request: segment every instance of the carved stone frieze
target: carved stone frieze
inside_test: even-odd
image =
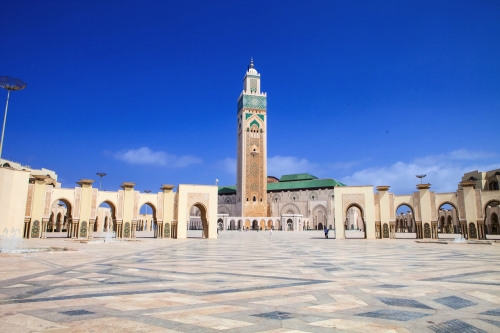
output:
[[[431,217],[432,221],[437,221],[438,219],[437,211],[436,206],[436,201],[435,192],[430,192],[430,197],[431,213]]]
[[[482,209],[482,203],[481,190],[476,189],[475,192],[475,199],[477,218],[479,220],[483,220],[484,218],[484,213]]]
[[[457,191],[458,205],[459,218],[460,220],[464,220],[466,219],[465,210],[465,199],[463,190],[459,190]]]
[[[51,185],[46,185],[45,190],[44,207],[44,211],[43,218],[47,218],[47,220],[50,216],[51,209],[51,202],[53,190],[53,186]]]
[[[395,217],[396,213],[394,207],[394,195],[393,193],[389,193],[389,199],[390,217],[390,221],[395,221]]]
[[[75,190],[74,194],[75,198],[74,204],[73,215],[73,219],[79,219],[80,215],[81,203],[82,187],[76,187]]]
[[[32,207],[33,198],[34,190],[34,184],[29,184],[28,187],[28,193],[27,197],[25,213],[25,217],[27,218],[31,217]]]
[[[138,215],[139,209],[138,204],[139,206],[139,193],[138,191],[134,191],[134,200],[133,215],[133,219],[136,220],[138,219]]]
[[[365,206],[365,198],[364,194],[343,194],[342,196],[343,210],[343,214],[345,214],[348,206],[352,204],[356,204],[360,206],[362,209],[364,214]]]
[[[163,192],[159,192],[158,195],[157,207],[156,212],[156,216],[158,220],[162,220],[163,222],[164,212],[164,206],[163,208],[164,200],[164,194]]]
[[[420,200],[420,192],[414,192],[413,194],[414,208],[415,220],[416,222],[420,222],[422,221],[421,217]]]
[[[97,188],[93,188],[92,191],[91,208],[91,218],[95,218],[97,214],[97,202],[98,190]]]
[[[118,190],[118,201],[117,205],[116,218],[119,220],[123,220],[123,216],[124,200],[124,190]]]

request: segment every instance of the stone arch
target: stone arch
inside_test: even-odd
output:
[[[63,237],[70,237],[69,233],[71,229],[72,225],[71,225],[73,217],[73,207],[72,202],[68,199],[64,197],[57,198],[59,199],[54,200],[51,206],[51,210],[53,210],[58,204],[61,208],[62,207],[60,203],[61,202],[63,203],[66,208],[66,214],[64,215],[63,216],[61,212],[58,213],[58,218],[60,214],[61,215],[61,219],[59,220],[60,224],[56,220],[55,231],[65,231],[69,234]]]
[[[312,218],[313,216],[313,229],[318,230],[323,230],[324,226],[327,225],[327,210],[325,206],[321,204],[317,205],[313,208]]]
[[[217,221],[217,226],[218,230],[222,230],[224,229],[223,224],[224,223],[222,218],[219,218]]]
[[[268,220],[267,224],[267,228],[270,229],[274,229],[274,227],[272,221],[273,220]]]
[[[251,223],[249,219],[246,219],[245,222],[244,228],[247,230],[249,230],[251,226]]]
[[[351,233],[353,229],[354,230],[360,229],[364,233],[360,235],[363,237],[361,238],[366,238],[366,231],[365,212],[361,204],[354,202],[350,202],[345,209],[344,213],[345,213],[344,231],[345,235],[349,229]],[[349,221],[349,218],[348,213],[351,208],[355,208],[359,210],[360,212],[360,216],[361,220],[360,222],[356,221]]]
[[[108,232],[112,227],[112,230],[116,232],[117,225],[116,224],[116,215],[117,211],[116,208],[117,206],[113,201],[109,200],[104,200],[97,205],[97,209],[103,204],[105,203],[106,204],[110,207],[111,215],[111,221],[108,221],[107,230]],[[98,222],[96,219],[96,223]]]
[[[290,200],[295,201],[293,202],[298,201],[299,201],[300,197],[299,193],[297,192],[290,192],[289,196]]]
[[[299,214],[300,212],[300,210],[297,205],[291,203],[287,203],[281,210],[281,214],[288,214],[288,211],[292,210],[293,212],[293,214]]]
[[[230,212],[230,209],[228,207],[224,206],[219,206],[218,209],[218,214],[228,214],[229,216]]]
[[[236,223],[234,219],[232,219],[229,224],[229,229],[231,230],[235,230],[236,228]]]
[[[405,202],[403,202],[398,205],[395,210],[394,213],[396,217],[399,217],[399,226],[397,223],[395,232],[415,232],[416,227],[415,224],[415,211],[413,206]],[[403,219],[400,214],[399,216],[398,214],[398,210],[404,206],[405,206],[409,208],[411,212],[411,218],[409,221],[407,213],[403,215]]]
[[[437,215],[439,216],[443,206],[448,205],[452,206],[455,212],[456,217],[456,221],[453,221],[453,220],[452,216],[444,217],[446,216],[441,216],[441,218],[438,218],[438,224],[441,229],[440,230],[441,233],[453,233],[458,232],[460,231],[459,212],[459,211],[456,204],[452,202],[448,201],[444,201],[437,205]],[[450,218],[451,220],[451,226],[449,223]]]
[[[312,191],[309,195],[309,199],[312,201],[314,201],[318,200],[319,196],[317,192],[316,191]]]
[[[265,230],[266,228],[266,223],[264,219],[261,219],[260,223],[259,224],[259,229],[261,230]]]
[[[281,196],[278,194],[273,194],[272,196],[272,200],[271,198],[272,202],[278,203],[276,202],[281,202]]]
[[[257,230],[258,228],[258,222],[255,218],[252,222],[252,224],[251,229],[253,230]]]
[[[496,199],[492,199],[487,202],[484,206],[484,220],[485,234],[496,235],[500,234],[499,230],[498,221],[498,217],[500,213],[500,208],[495,211],[495,207],[500,207],[500,205],[500,200]],[[488,208],[491,209],[488,215]],[[497,206],[489,206],[493,204]]]
[[[209,236],[209,232],[207,216],[208,211],[206,207],[203,203],[197,202],[196,202],[191,205],[189,212],[191,212],[194,206],[198,209],[200,213],[200,217],[201,221],[200,226],[202,229],[202,238],[208,238]],[[192,227],[191,223],[191,216],[190,219],[190,227]]]

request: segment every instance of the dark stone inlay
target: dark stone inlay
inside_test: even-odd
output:
[[[292,313],[277,311],[272,311],[274,312],[270,312],[252,315],[252,316],[264,318],[279,320],[290,319],[294,317],[290,314]]]
[[[220,290],[216,290],[200,292],[171,288],[149,290],[131,291],[108,292],[79,295],[61,296],[26,299],[9,299],[0,301],[0,304],[25,303],[37,302],[54,301],[72,299],[91,298],[95,297],[114,296],[133,295],[148,294],[170,292],[184,294],[194,296],[202,296],[218,294],[223,294],[241,292],[269,289],[274,289],[314,284],[327,283],[331,281],[319,280],[311,280],[309,281],[292,283],[275,285],[268,285],[244,288],[240,288]]]
[[[395,310],[385,309],[366,313],[358,314],[358,316],[362,316],[374,318],[393,320],[400,321],[407,321],[424,317],[429,315],[429,314],[407,311],[401,311]]]
[[[408,287],[404,285],[390,284],[383,284],[375,287],[382,288],[386,288],[390,289],[397,288],[401,288]]]
[[[480,319],[483,321],[495,326],[500,327],[500,322],[498,321],[486,319]]]
[[[94,312],[92,312],[85,310],[72,310],[68,311],[63,311],[58,313],[64,314],[70,316],[83,315],[94,314]]]
[[[339,267],[329,267],[327,268],[322,268],[326,271],[331,271],[329,272],[334,271],[338,271],[343,269]]]
[[[489,310],[485,312],[480,313],[480,314],[494,316],[500,316],[500,307],[499,309],[491,310]]]
[[[493,273],[496,274],[499,272],[495,271],[482,271],[480,272],[475,272],[465,273],[453,275],[437,277],[433,278],[429,278],[420,280],[421,281],[442,281],[446,280],[459,278],[472,276],[476,275],[489,274]]]
[[[457,319],[453,320],[434,325],[428,326],[428,328],[437,333],[450,333],[454,332],[467,333],[486,333],[485,331],[478,328],[462,321]]]
[[[396,306],[415,308],[428,309],[434,309],[420,302],[413,300],[409,299],[391,298],[379,297],[375,297],[379,300],[387,305]]]
[[[455,296],[450,296],[448,297],[447,297],[436,299],[434,301],[456,310],[474,305],[477,305],[477,303],[472,302],[462,298]]]

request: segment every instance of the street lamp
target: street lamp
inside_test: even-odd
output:
[[[108,174],[104,173],[98,173],[100,172],[96,173],[96,176],[97,174],[100,178],[100,187],[99,189],[101,192],[102,188],[102,177],[106,176]]]
[[[26,87],[26,83],[25,83],[19,79],[14,78],[6,76],[0,76],[0,87],[7,90],[8,91],[7,95],[6,106],[4,114],[4,118],[1,137],[0,144],[0,161],[1,159],[3,145],[4,135],[6,123],[6,119],[8,110],[8,104],[11,90],[21,90],[25,88]]]
[[[422,185],[422,179],[427,176],[424,174],[420,174],[422,175],[416,175],[417,178],[420,178],[421,182]]]
[[[152,191],[150,190],[144,190],[145,193],[148,194]],[[147,214],[147,210],[148,206],[146,203],[146,216]]]

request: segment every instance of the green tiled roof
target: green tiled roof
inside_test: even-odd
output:
[[[309,180],[318,179],[318,178],[310,174],[306,173],[302,173],[300,174],[296,174],[284,175],[280,178],[280,182],[296,181]]]
[[[268,183],[267,186],[267,191],[275,191],[298,190],[302,189],[325,188],[330,188],[340,186],[346,186],[346,185],[332,178],[322,179],[317,179],[313,175],[314,179],[308,180],[284,181],[286,182]]]
[[[346,185],[332,178],[320,179],[317,178],[308,174],[299,174],[302,175],[309,175],[312,179],[289,181],[283,181],[272,183],[267,184],[267,192],[276,191],[299,190],[321,188],[331,188],[339,186],[346,186]],[[218,193],[219,195],[224,194],[228,195],[231,194],[236,194],[236,186],[225,186],[223,187],[219,187]],[[286,175],[289,176],[297,176],[295,175]],[[282,178],[286,176],[280,177]]]
[[[219,195],[224,194],[236,194],[236,186],[223,186],[218,188],[218,193]]]

